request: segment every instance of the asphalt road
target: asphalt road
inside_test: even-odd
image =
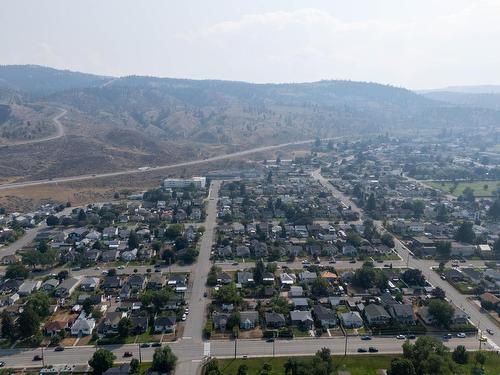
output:
[[[79,181],[105,177],[111,177],[134,174],[144,173],[154,171],[166,170],[181,167],[186,167],[211,162],[235,158],[260,152],[283,148],[290,146],[306,144],[314,142],[314,140],[303,140],[305,141],[290,142],[271,146],[267,146],[250,149],[228,154],[220,155],[204,159],[190,161],[167,165],[152,167],[145,169],[133,169],[121,171],[96,174],[90,174],[75,176],[29,181],[4,184],[0,185],[0,190],[25,187],[60,183],[65,182]],[[328,140],[333,139],[340,139],[341,137],[335,138],[328,138]]]
[[[0,147],[9,147],[21,145],[25,145],[39,143],[54,140],[63,137],[65,134],[64,128],[60,121],[59,122],[60,118],[67,114],[67,110],[60,108],[60,112],[52,118],[52,120],[56,126],[56,133],[49,136],[31,140],[27,140],[11,142],[4,144],[0,145]]]
[[[199,256],[191,271],[190,278],[191,283],[188,296],[189,305],[189,313],[185,325],[183,335],[183,341],[192,344],[194,348],[204,344],[202,334],[207,306],[210,301],[204,294],[207,290],[206,285],[207,276],[211,267],[211,262],[210,258],[217,218],[217,210],[218,192],[222,181],[213,181],[210,187],[208,198],[207,214],[205,221],[205,232],[201,239]],[[199,362],[186,361],[179,363],[176,369],[176,374],[195,374],[199,366]],[[195,359],[201,359],[203,353],[200,351]]]
[[[273,349],[275,356],[288,356],[311,355],[324,347],[330,348],[333,354],[338,355],[344,354],[345,342],[345,337],[333,337],[331,338],[317,338],[286,340],[276,340],[274,344],[263,340],[251,340],[196,342],[189,339],[181,339],[176,342],[167,344],[178,358],[177,374],[195,374],[199,369],[204,355],[222,358],[234,358],[236,342],[236,354],[238,358],[245,355],[249,357],[268,357],[273,356]],[[60,364],[79,365],[85,364],[95,351],[96,347],[88,346],[80,347],[67,347],[64,352],[55,352],[53,348],[43,350],[44,360],[44,365],[56,365]],[[359,347],[367,348],[371,346],[378,348],[381,353],[400,353],[403,340],[398,340],[393,337],[375,337],[369,341],[363,341],[357,337],[349,337],[347,341],[347,354],[356,354]],[[6,362],[6,368],[20,368],[37,367],[41,365],[41,361],[33,361],[34,355],[42,355],[41,347],[36,349],[0,349],[0,359]],[[151,361],[155,348],[140,348],[136,343],[118,346],[105,346],[116,355],[116,362],[129,362],[131,358],[125,358],[123,354],[127,351],[132,353],[134,358],[140,358],[144,361]],[[465,345],[467,349],[472,350],[477,348],[477,341],[474,336],[461,339],[455,337],[444,343],[452,349],[459,345]]]

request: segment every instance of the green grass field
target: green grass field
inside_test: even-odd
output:
[[[333,360],[337,370],[333,371],[335,375],[340,371],[348,371],[352,375],[376,375],[378,369],[386,369],[390,366],[390,362],[396,356],[390,355],[384,355],[365,354],[361,355],[353,355],[345,357],[341,356],[334,356]],[[272,367],[271,375],[285,375],[284,369],[283,365],[287,359],[286,357],[279,357],[275,358],[265,358],[237,359],[219,360],[219,365],[223,375],[232,375],[236,374],[239,366],[244,363],[249,367],[248,375],[258,375],[264,363],[270,363]],[[484,369],[486,375],[496,375],[500,373],[500,355],[493,353],[487,352],[487,360]],[[474,366],[473,359],[473,353],[469,353],[469,363],[465,365],[459,365],[462,374],[470,374]]]
[[[451,194],[458,197],[463,193],[464,189],[468,187],[472,189],[476,197],[492,197],[496,189],[500,187],[500,181],[496,180],[497,181],[486,181],[464,182],[459,182],[456,187],[451,193],[450,188],[455,185],[451,182],[446,182],[434,181],[426,182],[426,184],[432,187],[440,190],[447,194]],[[487,186],[487,189],[484,188]]]

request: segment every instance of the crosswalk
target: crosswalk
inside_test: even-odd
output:
[[[210,355],[210,342],[205,342],[204,345],[204,350],[203,354],[204,356],[209,357]]]

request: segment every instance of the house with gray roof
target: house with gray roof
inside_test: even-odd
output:
[[[391,319],[391,317],[384,307],[380,305],[374,304],[368,304],[364,310],[364,314],[370,326],[383,325],[389,323]]]
[[[240,329],[245,330],[253,329],[254,328],[258,325],[259,315],[257,311],[241,311],[240,314]]]

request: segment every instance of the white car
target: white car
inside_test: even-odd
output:
[[[466,338],[466,334],[462,332],[461,333],[457,333],[456,337],[457,336],[459,338]]]
[[[189,314],[189,308],[185,308],[185,313],[186,315]]]
[[[181,318],[182,321],[185,321],[187,319],[187,315],[185,314],[183,314]]]
[[[399,340],[403,340],[406,339],[406,336],[404,335],[398,335],[395,337]]]

